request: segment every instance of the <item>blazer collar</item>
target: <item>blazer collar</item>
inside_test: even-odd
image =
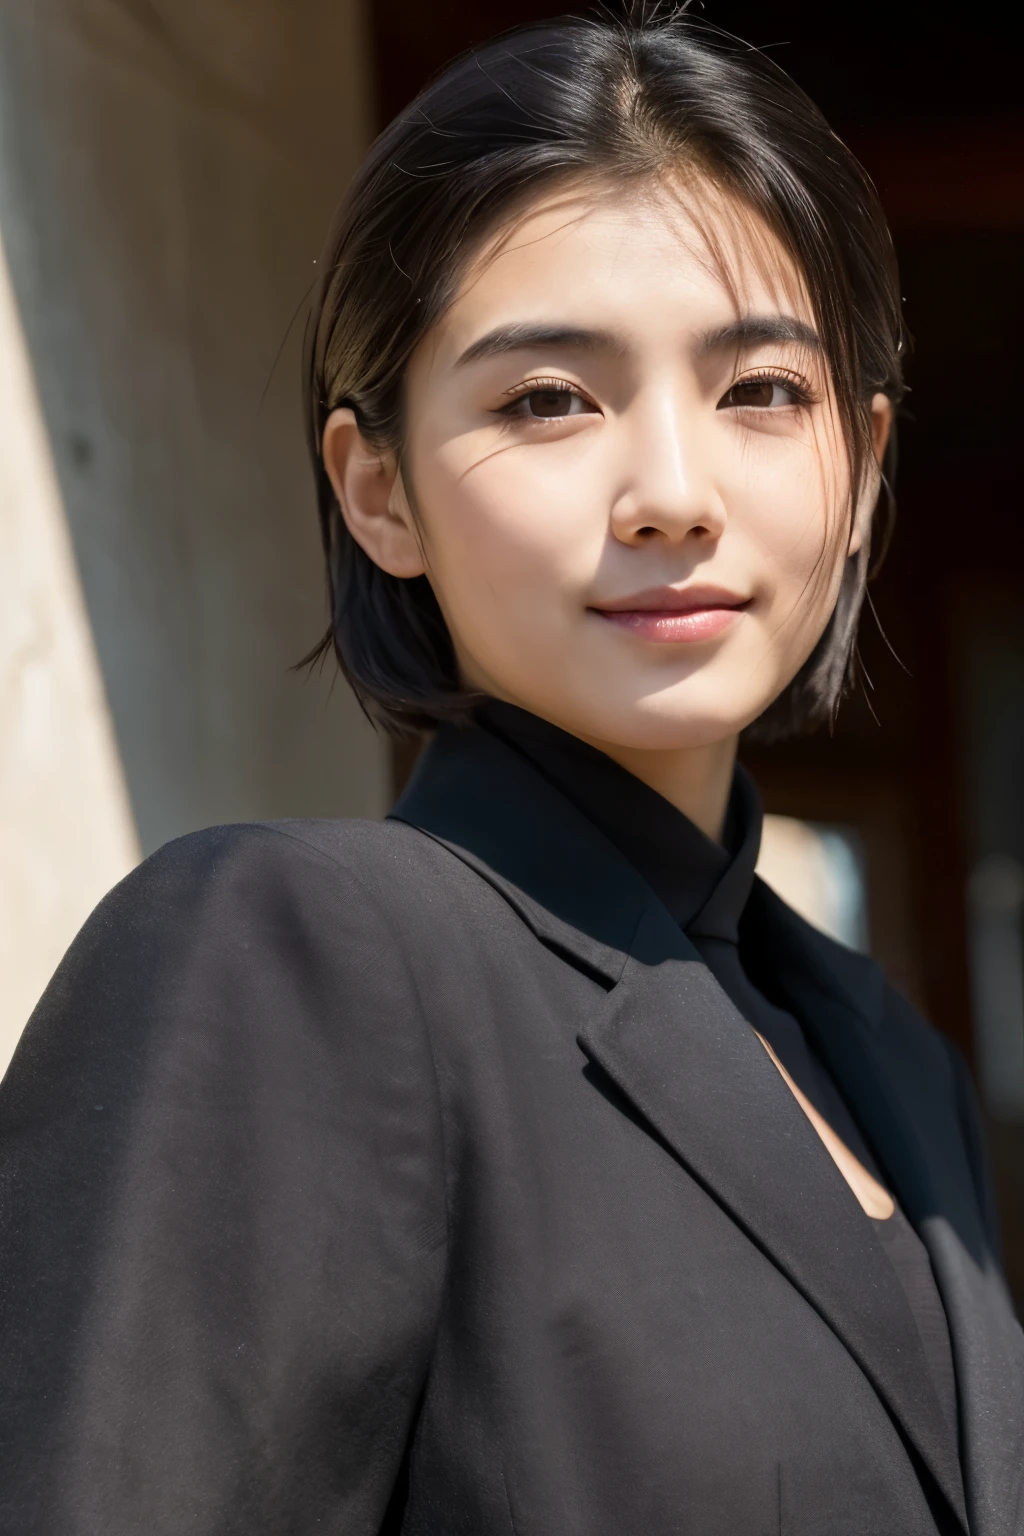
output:
[[[420,759],[412,779],[391,814],[425,832],[447,846],[496,888],[543,942],[614,984],[620,977],[640,915],[654,896],[637,871],[597,830],[590,821],[523,756],[491,734],[477,727],[442,726]]]
[[[751,778],[737,764],[727,811],[725,846],[711,839],[669,801],[601,751],[517,706],[491,699],[474,712],[475,721],[527,758],[626,858],[686,932],[736,942],[739,921],[750,895],[758,854],[763,816],[760,798]]]
[[[498,889],[542,941],[601,977],[612,988],[579,1033],[580,1046],[615,1082],[682,1162],[791,1281],[856,1359],[966,1529],[959,1468],[906,1298],[868,1220],[767,1054],[662,903],[633,867],[567,799],[511,748],[476,728],[442,727],[393,813],[446,845]],[[816,947],[800,929],[786,928],[786,908],[761,885],[768,921],[787,943],[794,974],[807,975],[800,1015],[809,1022],[824,997],[831,1022],[860,1038],[877,1030],[884,996],[881,978],[874,964],[836,946]],[[872,1135],[877,1072],[861,1047],[827,1048],[825,1057],[845,1091],[853,1069],[863,1090],[850,1099],[869,1110],[865,1131]],[[814,1030],[818,1043],[833,1030]]]

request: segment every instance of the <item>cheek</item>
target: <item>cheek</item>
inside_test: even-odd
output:
[[[752,462],[734,493],[732,516],[758,551],[773,609],[791,606],[798,597],[812,622],[816,620],[816,607],[829,604],[831,583],[820,580],[824,570],[835,563],[830,557],[843,521],[838,485],[828,463],[802,445],[791,444],[783,451],[764,455],[760,462]],[[821,586],[820,603],[806,603],[812,589]]]
[[[559,594],[578,590],[598,566],[606,521],[593,511],[601,501],[587,481],[572,443],[562,442],[541,451],[490,450],[485,457],[475,457],[465,449],[434,455],[428,482],[417,486],[428,534],[428,555],[442,605],[459,629],[470,619],[477,624],[524,609],[535,622],[540,610],[548,610],[548,622],[557,621]]]

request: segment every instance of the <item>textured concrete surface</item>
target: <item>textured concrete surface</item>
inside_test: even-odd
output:
[[[8,363],[3,388],[25,398],[21,417],[5,412],[4,497],[2,538],[18,553],[4,576],[0,658],[0,796],[8,839],[3,851],[0,1030],[8,1040],[94,899],[135,857],[192,828],[220,821],[288,815],[381,814],[390,789],[387,754],[343,687],[288,671],[322,629],[325,603],[298,401],[299,310],[332,208],[366,141],[371,110],[361,9],[347,0],[7,0],[0,4],[0,230],[30,370]]]

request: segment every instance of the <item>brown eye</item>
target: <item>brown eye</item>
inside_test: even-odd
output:
[[[534,421],[552,421],[575,415],[594,412],[598,409],[573,387],[552,387],[540,387],[524,391],[502,409],[504,414]]]
[[[531,392],[524,397],[528,404],[530,414],[539,418],[555,418],[569,415],[574,397],[569,390],[537,390]]]
[[[719,408],[743,408],[770,409],[795,404],[798,397],[795,389],[775,379],[750,379],[738,383],[729,390],[720,403]]]

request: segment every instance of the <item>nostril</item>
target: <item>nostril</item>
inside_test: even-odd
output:
[[[645,540],[665,535],[666,530],[653,525],[645,525],[634,530],[633,535],[636,539]],[[686,529],[685,534],[686,538],[712,538],[717,537],[712,529],[703,524],[695,524]]]

